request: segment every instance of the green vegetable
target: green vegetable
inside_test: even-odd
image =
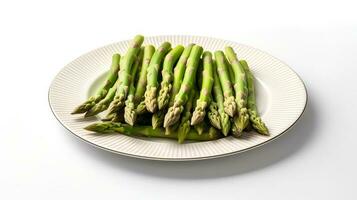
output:
[[[231,81],[230,80],[229,71],[225,61],[224,54],[222,51],[216,51],[215,54],[216,63],[217,67],[217,71],[219,76],[220,81],[223,92],[224,98],[224,109],[227,114],[232,117],[235,115],[237,110]]]
[[[170,93],[172,88],[173,74],[173,68],[175,64],[180,57],[184,49],[183,45],[178,45],[167,54],[164,60],[162,72],[162,80],[158,98],[158,106],[159,110],[163,109],[168,105],[170,97]]]
[[[179,91],[184,77],[187,61],[189,57],[194,44],[188,44],[190,45],[186,46],[182,54],[181,55],[179,60],[176,65],[174,69],[173,84],[170,96],[169,105],[169,107],[173,106],[175,98]]]
[[[124,116],[125,122],[132,126],[133,126],[136,120],[137,112],[136,114],[134,98],[136,88],[135,85],[135,79],[137,76],[137,72],[139,67],[143,61],[144,47],[142,47],[135,61],[131,70],[131,78],[129,90],[128,94],[127,99],[125,102]]]
[[[237,133],[234,133],[240,135],[248,124],[249,118],[247,107],[248,88],[247,87],[246,76],[245,71],[243,67],[239,62],[235,53],[232,47],[226,47],[225,50],[228,59],[232,66],[232,67],[234,74],[234,81],[235,97],[239,114],[238,119],[234,119],[234,123],[237,129]]]
[[[141,101],[136,108],[136,111],[137,115],[141,115],[147,112],[146,105],[145,106],[145,101]]]
[[[184,104],[186,103],[188,99],[188,95],[189,91],[193,88],[194,83],[194,79],[196,75],[197,69],[199,62],[203,49],[201,46],[195,45],[192,49],[188,60],[186,69],[182,84],[178,93],[175,98],[173,106],[169,108],[164,120],[164,127],[167,127],[172,125],[178,121],[180,117],[181,112],[182,114]]]
[[[247,77],[248,93],[247,106],[248,104],[248,110],[250,117],[250,121],[254,129],[258,131],[260,133],[264,135],[269,135],[269,132],[265,124],[262,120],[257,110],[255,92],[254,80],[254,76],[253,75],[249,69],[247,62],[245,60],[241,60],[240,63],[243,67],[245,71]]]
[[[121,68],[119,72],[119,79],[120,81],[117,88],[116,95],[113,100],[111,104],[109,114],[117,112],[121,107],[123,107],[127,96],[130,84],[131,70],[133,64],[139,52],[144,39],[144,37],[140,35],[137,35],[133,40],[130,45],[128,50],[123,59],[121,64]]]
[[[215,101],[217,102],[218,112],[220,116],[220,125],[222,133],[226,136],[227,136],[231,128],[231,123],[228,115],[225,113],[224,108],[224,100],[223,93],[218,75],[216,67],[216,62],[213,62],[213,74],[214,78],[213,95]]]
[[[168,110],[164,108],[168,105],[170,97],[170,93],[172,88],[172,84],[173,76],[172,69],[174,65],[177,61],[182,53],[184,49],[184,47],[180,45],[178,45],[167,54],[164,60],[162,74],[162,79],[161,86],[158,98],[158,106],[159,110],[153,114],[152,119],[152,125],[154,129],[163,125],[165,115],[167,111]]]
[[[208,111],[207,116],[211,125],[218,129],[220,129],[222,128],[221,125],[220,115],[218,110],[218,106],[216,102],[212,101],[209,106],[209,110]]]
[[[145,100],[146,108],[149,112],[153,113],[156,112],[157,106],[157,92],[159,85],[158,80],[158,76],[161,65],[164,58],[167,53],[168,52],[169,52],[171,48],[171,44],[167,42],[164,42],[155,52],[151,60],[148,68],[147,77],[147,85],[145,95]]]
[[[163,125],[161,124],[163,124],[166,111],[167,110],[160,110],[156,111],[154,114],[153,112],[151,123],[152,121],[152,125],[153,129],[155,129],[161,126]]]
[[[144,98],[143,97],[146,89],[147,81],[147,69],[150,63],[152,57],[155,51],[155,47],[151,45],[148,45],[144,47],[144,51],[143,60],[139,75],[139,78],[137,82],[136,87],[134,98],[134,100],[135,104],[139,104]]]
[[[179,143],[183,143],[185,139],[191,128],[190,124],[190,120],[192,115],[192,111],[194,102],[194,100],[198,98],[198,94],[196,90],[191,90],[189,96],[189,98],[186,104],[185,104],[183,112],[180,123],[179,124],[177,132],[178,132],[178,141]]]
[[[207,107],[210,103],[210,98],[214,80],[213,80],[212,59],[212,54],[209,52],[204,52],[203,55],[203,69],[202,74],[203,74],[202,78],[202,83],[199,100],[197,100],[195,109],[192,115],[191,124],[191,125],[195,125],[203,121],[204,118],[206,113],[206,109]]]
[[[113,54],[112,58],[112,62],[109,74],[107,75],[106,80],[103,86],[97,91],[96,95],[92,96],[86,101],[80,105],[76,108],[74,110],[71,114],[77,114],[84,113],[91,109],[94,105],[104,98],[105,98],[108,92],[112,87],[117,80],[119,68],[120,68],[119,64],[120,60],[120,55],[118,54]]]
[[[195,44],[190,44],[185,47],[185,48],[183,52],[180,57],[180,58],[175,67],[174,70],[173,82],[168,105],[169,107],[173,106],[175,98],[180,89],[183,79],[185,71],[188,58],[194,45]],[[174,125],[166,127],[166,133],[164,133],[168,135],[176,131],[179,125],[179,123],[174,124]],[[166,115],[167,110],[163,110],[165,111],[158,111],[160,112],[164,112]]]
[[[108,122],[101,122],[99,123],[95,123],[85,127],[86,130],[101,133],[118,133],[127,135],[132,136],[136,136],[153,137],[164,138],[177,139],[179,133],[175,132],[167,136],[164,129],[158,129],[154,130],[151,126],[131,126],[120,123]],[[207,132],[203,134],[199,135],[195,130],[190,130],[188,134],[186,135],[186,139],[190,140],[201,141],[206,141],[215,140],[221,138],[221,136],[218,131],[213,128],[209,128]]]
[[[93,116],[105,110],[109,107],[109,105],[112,101],[115,95],[116,91],[117,84],[119,83],[118,79],[117,81],[112,88],[110,88],[105,98],[100,101],[96,104],[88,111],[85,113],[84,117],[88,117]]]
[[[124,108],[121,108],[120,110],[114,113],[109,114],[103,119],[100,120],[104,121],[120,122],[124,123],[125,122],[124,115]]]

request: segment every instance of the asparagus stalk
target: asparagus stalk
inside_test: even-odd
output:
[[[207,116],[212,126],[218,128],[216,129],[220,129],[220,120],[218,116],[218,113],[217,108],[215,104],[216,103],[212,101],[212,97],[210,93],[210,97],[209,99],[211,102],[208,107],[209,108],[208,111]],[[202,90],[203,82],[203,70],[204,72],[203,65],[203,61],[201,58],[200,63],[197,75],[197,83],[200,89],[200,91]],[[203,130],[202,122],[199,123],[195,125],[195,127],[200,135]],[[194,107],[195,109],[197,106],[198,101],[197,101],[199,97],[195,100]],[[213,65],[213,62],[212,63]]]
[[[254,76],[253,75],[249,69],[247,62],[245,60],[241,60],[240,63],[243,67],[245,71],[247,77],[248,93],[247,106],[248,104],[248,111],[250,116],[250,120],[251,124],[255,130],[256,130],[261,134],[265,135],[269,135],[269,132],[265,124],[262,120],[257,110],[255,92],[254,80]]]
[[[232,87],[232,82],[231,84],[228,68],[225,62],[224,55],[225,54],[221,51],[216,51],[215,54],[216,63],[217,67],[217,73],[218,71],[220,81],[224,96],[224,109],[227,114],[232,117],[236,114],[236,110],[237,110],[235,101],[234,94]]]
[[[147,111],[145,103],[145,101],[141,101],[136,108],[136,112],[138,116],[139,115],[146,113]]]
[[[143,98],[145,91],[147,83],[147,69],[150,63],[152,57],[155,51],[155,47],[151,45],[147,45],[146,47],[145,45],[144,51],[143,60],[139,75],[139,78],[137,82],[134,98],[134,102],[137,104],[143,100]]]
[[[176,65],[174,69],[173,84],[173,85],[170,96],[169,105],[170,107],[173,106],[175,98],[175,97],[179,91],[182,83],[185,72],[187,61],[189,57],[194,44],[188,44],[190,45],[186,46],[183,52],[180,57],[180,58]]]
[[[190,123],[190,121],[192,114],[191,110],[192,112],[193,104],[195,99],[198,98],[198,94],[197,94],[196,90],[191,90],[189,96],[189,98],[184,108],[182,117],[177,131],[178,133],[178,141],[179,143],[183,143],[185,139],[191,128]]]
[[[222,133],[226,136],[227,136],[229,132],[231,127],[231,123],[228,115],[225,113],[224,108],[224,100],[223,93],[218,75],[216,67],[216,62],[213,62],[213,74],[214,78],[213,95],[215,101],[217,102],[218,112],[220,116],[220,124]]]
[[[151,60],[148,68],[147,79],[147,85],[145,93],[145,99],[146,109],[150,112],[154,113],[156,111],[157,107],[157,92],[159,84],[158,81],[158,76],[162,61],[167,53],[171,48],[171,44],[167,42],[164,42],[155,52]]]
[[[153,129],[155,129],[161,126],[162,126],[163,122],[164,122],[165,112],[167,110],[160,110],[156,111],[155,113],[153,113],[151,122],[152,124]]]
[[[226,47],[225,50],[227,56],[230,63],[231,63],[234,74],[234,83],[235,97],[239,114],[238,119],[235,119],[234,122],[237,129],[237,134],[243,133],[242,132],[248,124],[249,118],[247,107],[248,88],[247,87],[246,76],[245,71],[243,67],[239,62],[235,53],[232,47]]]
[[[123,106],[128,93],[130,82],[131,72],[131,68],[139,52],[144,39],[144,37],[140,35],[136,35],[131,43],[128,50],[123,59],[122,65],[120,70],[119,73],[119,78],[120,82],[118,85],[115,97],[111,104],[109,114],[117,112]]]
[[[219,129],[223,128],[221,127],[221,123],[220,116],[218,109],[218,106],[216,102],[212,101],[209,106],[209,110],[208,111],[207,116],[209,120],[211,125],[216,128]]]
[[[135,61],[131,70],[131,80],[128,94],[127,99],[125,102],[124,116],[125,122],[132,126],[133,126],[136,120],[136,114],[134,98],[135,92],[135,77],[136,79],[138,69],[142,62],[144,50],[144,48],[142,47]]]
[[[94,105],[104,98],[105,98],[108,92],[112,87],[116,81],[118,77],[118,72],[120,67],[119,65],[120,59],[120,55],[118,54],[113,54],[112,59],[112,63],[111,65],[109,74],[107,75],[106,80],[103,86],[97,91],[96,95],[92,96],[86,101],[80,105],[76,108],[74,110],[71,114],[77,114],[84,113],[91,109]]]
[[[101,122],[99,123],[95,123],[85,127],[86,130],[101,133],[118,133],[131,136],[139,136],[150,137],[163,138],[178,139],[178,132],[173,132],[175,133],[166,136],[164,128],[154,130],[151,126],[131,126],[120,123],[108,122]],[[218,131],[213,128],[209,128],[207,132],[203,134],[199,135],[195,130],[190,130],[188,134],[186,135],[186,139],[190,140],[199,141],[206,141],[215,140],[221,138],[221,136]]]
[[[170,96],[170,101],[169,99],[168,107],[169,107],[173,106],[175,98],[180,89],[184,75],[188,58],[189,58],[191,51],[194,45],[195,44],[190,44],[186,46],[182,54],[181,55],[179,60],[176,65],[174,69],[173,84]],[[172,126],[170,126],[166,127],[166,134],[168,135],[176,131],[179,125],[178,123],[177,123]]]
[[[164,60],[162,72],[162,80],[158,98],[158,106],[159,110],[163,109],[168,105],[170,97],[170,93],[172,88],[173,74],[173,67],[174,65],[180,57],[184,49],[183,45],[178,45],[167,54]]]
[[[180,45],[178,45],[167,54],[164,60],[162,73],[162,77],[161,88],[159,92],[158,101],[158,106],[159,110],[153,114],[152,119],[152,125],[155,130],[158,127],[162,126],[166,112],[167,110],[163,108],[165,108],[169,102],[171,89],[172,89],[172,84],[173,76],[172,69],[174,65],[177,61],[182,53],[184,49],[184,47]]]
[[[120,122],[124,123],[125,122],[124,115],[124,108],[121,108],[120,110],[114,113],[109,114],[104,118],[101,120],[104,121]]]
[[[199,100],[197,100],[195,109],[193,113],[191,121],[191,125],[195,125],[203,121],[204,118],[206,113],[206,109],[207,107],[210,103],[210,98],[213,84],[213,80],[212,59],[212,54],[209,52],[204,52],[203,55],[203,68],[202,75],[203,73],[202,79],[202,83]]]
[[[164,127],[167,127],[172,125],[178,121],[180,117],[181,112],[182,114],[184,104],[186,103],[188,99],[188,95],[189,91],[193,88],[194,83],[194,79],[196,75],[197,69],[199,62],[203,49],[201,46],[195,45],[192,49],[189,58],[187,62],[187,68],[186,68],[184,77],[179,91],[175,98],[173,106],[169,108],[164,120]]]
[[[109,90],[105,98],[100,101],[96,104],[89,110],[85,113],[84,117],[88,117],[93,116],[105,110],[109,107],[109,105],[112,101],[115,95],[116,91],[117,84],[119,83],[119,80],[117,80],[113,87],[109,89]]]
[[[225,55],[224,57],[224,62],[225,62],[228,69],[230,79],[234,86],[234,84],[235,79],[234,72],[232,66],[227,59]]]

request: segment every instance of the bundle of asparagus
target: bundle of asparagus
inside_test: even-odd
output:
[[[269,135],[268,129],[260,117],[256,105],[254,79],[246,61],[238,59],[232,47],[226,47],[225,52],[217,50],[213,55],[208,51],[203,52],[203,48],[195,44],[190,44],[185,47],[181,45],[171,48],[170,42],[164,42],[156,50],[153,45],[142,46],[144,39],[142,35],[137,35],[130,45],[126,54],[122,57],[118,54],[113,54],[111,67],[104,84],[95,95],[91,97],[75,109],[72,114],[85,113],[84,117],[93,116],[108,109],[107,117],[101,122],[86,126],[86,130],[102,133],[115,132],[128,135],[177,139],[180,144],[187,140],[203,141],[214,140],[230,134],[235,137],[240,137],[245,130],[255,129],[260,134]]]

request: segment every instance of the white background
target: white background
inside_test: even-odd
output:
[[[356,123],[357,91],[356,87],[357,65],[357,12],[353,1],[229,1],[188,1],[184,0],[168,1],[59,1],[55,2],[34,0],[30,1],[0,1],[0,100],[1,104],[0,155],[0,199],[181,199],[290,199],[357,199],[355,192],[357,173],[357,140]],[[289,132],[278,140],[262,147],[239,155],[206,161],[175,163],[139,160],[120,156],[99,150],[80,141],[63,128],[56,120],[50,111],[47,100],[48,87],[56,74],[63,66],[82,54],[103,45],[132,38],[137,32],[147,36],[170,34],[184,34],[210,36],[234,41],[252,46],[268,52],[290,65],[305,81],[309,95],[309,102],[304,116]]]

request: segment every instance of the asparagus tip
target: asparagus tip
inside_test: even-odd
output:
[[[85,113],[84,117],[90,117],[95,115],[103,111],[107,108],[107,106],[99,104],[97,104]]]
[[[155,87],[151,87],[147,88],[147,89],[145,93],[145,102],[146,108],[149,112],[154,113],[156,111],[157,107],[157,101],[156,94],[157,88]]]
[[[165,128],[171,126],[178,121],[182,112],[183,108],[183,106],[179,106],[173,105],[175,106],[170,107],[166,114],[164,119],[164,123],[163,127]]]
[[[159,92],[158,101],[158,106],[159,110],[161,110],[165,107],[166,107],[169,101],[170,96],[169,93],[171,91],[172,85],[170,84],[166,85],[161,85],[161,88]]]
[[[96,132],[100,131],[100,124],[102,123],[94,123],[89,125],[83,128],[86,130]]]
[[[119,109],[123,107],[125,102],[124,101],[124,96],[120,95],[120,96],[115,98],[112,102],[109,109],[109,113],[114,113],[118,111]]]
[[[263,135],[265,135],[269,136],[270,134],[267,128],[264,123],[260,120],[260,122],[255,124],[253,124],[253,126],[258,132],[259,133]]]
[[[83,104],[74,109],[71,113],[72,115],[75,114],[81,114],[86,112],[94,106],[96,104],[93,102],[87,102]]]
[[[206,112],[202,112],[198,111],[195,110],[192,116],[191,121],[191,125],[195,125],[203,121],[205,113]]]
[[[229,132],[231,127],[231,123],[229,117],[226,113],[222,113],[221,116],[221,129],[224,136],[227,136]]]
[[[135,121],[136,121],[136,113],[131,107],[127,106],[125,108],[124,114],[124,118],[125,122],[132,126],[133,126]]]
[[[233,96],[226,98],[224,101],[224,110],[230,117],[234,117],[234,116],[236,113],[236,102],[234,101],[234,97]]]

